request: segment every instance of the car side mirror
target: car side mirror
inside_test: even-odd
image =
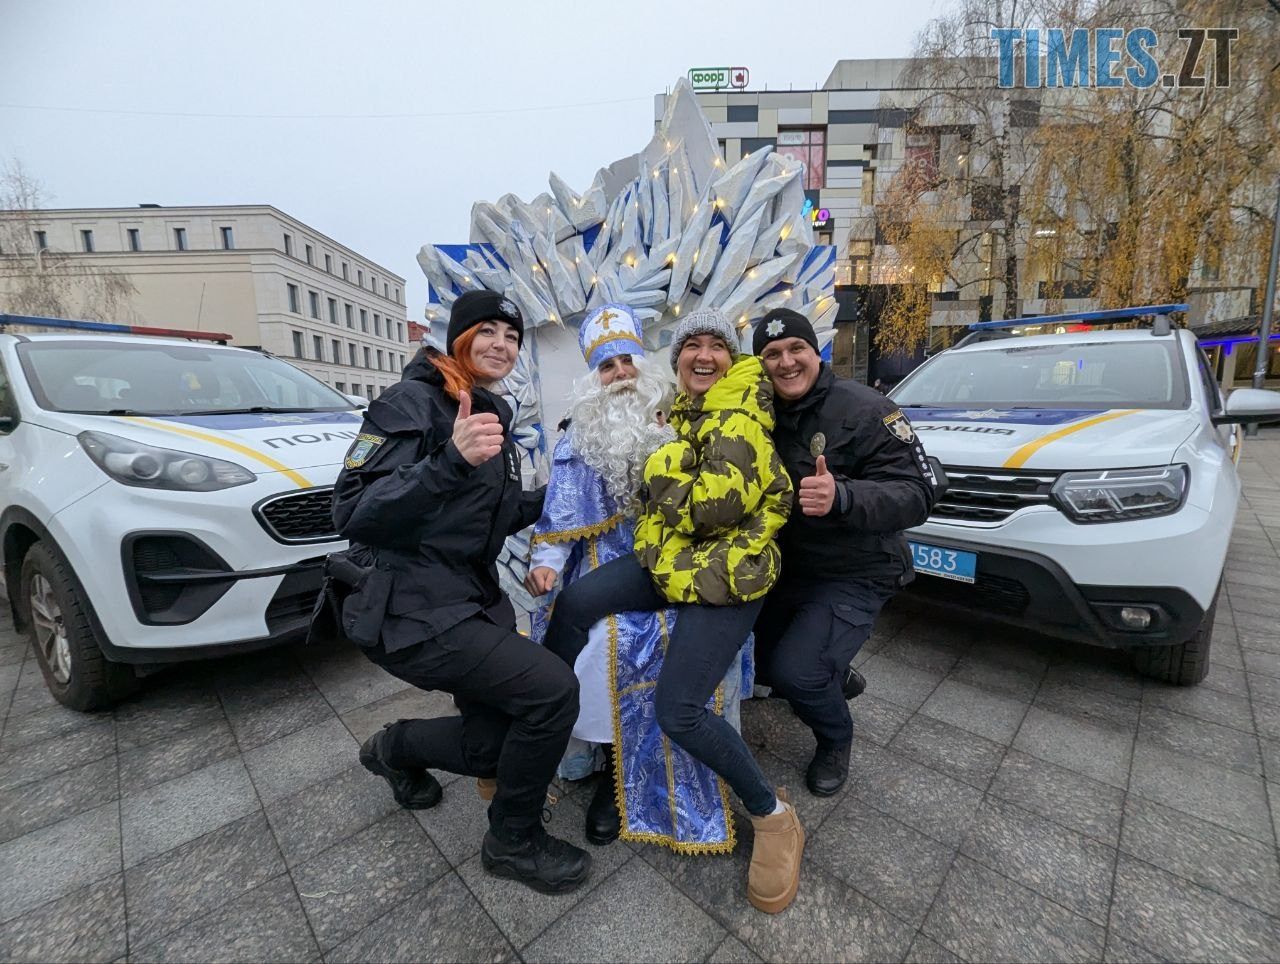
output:
[[[1230,424],[1244,424],[1280,421],[1280,392],[1260,389],[1243,388],[1233,391],[1227,399],[1223,410],[1214,413],[1210,418],[1215,425]]]
[[[362,409],[367,409],[369,405],[369,400],[363,396],[344,393],[344,396],[354,407]]]

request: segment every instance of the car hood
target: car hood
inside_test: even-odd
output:
[[[903,407],[927,453],[939,459],[944,465],[993,468],[1036,468],[1057,470],[1136,467],[1169,464],[1180,445],[1197,429],[1197,419],[1190,411],[1116,409],[1108,410],[1012,409],[973,410]]]
[[[103,432],[152,446],[232,461],[260,475],[276,472],[296,473],[301,470],[339,465],[360,430],[361,416],[354,412],[253,413],[218,415],[148,416],[123,417],[44,412],[38,421],[53,429],[75,434],[88,430]],[[305,477],[306,485],[329,484],[337,473],[327,471],[323,477]]]

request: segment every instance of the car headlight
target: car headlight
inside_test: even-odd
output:
[[[1064,473],[1053,486],[1052,493],[1058,504],[1069,517],[1080,523],[1120,521],[1164,515],[1178,511],[1185,495],[1189,476],[1188,467],[1182,464],[1146,468],[1096,470]]]
[[[154,447],[102,432],[84,431],[76,437],[91,459],[110,477],[126,485],[149,488],[198,492],[219,490],[253,482],[256,476],[246,468],[231,462],[174,450]]]

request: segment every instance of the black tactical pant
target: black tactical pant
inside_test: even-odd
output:
[[[786,698],[799,718],[812,729],[820,745],[837,746],[851,742],[854,725],[841,687],[844,671],[870,635],[874,619],[893,591],[873,583],[820,583],[792,584],[782,581],[766,598],[764,607],[755,625],[755,650],[758,681],[770,685],[776,695]]]
[[[387,764],[397,769],[433,768],[475,777],[497,778],[497,792],[490,810],[490,826],[503,837],[533,827],[540,819],[546,792],[566,748],[579,711],[578,682],[571,666],[529,639],[483,615],[474,615],[434,638],[388,654],[381,648],[365,651],[369,658],[397,677],[424,690],[439,690],[452,694],[462,715],[403,721],[389,728]]]

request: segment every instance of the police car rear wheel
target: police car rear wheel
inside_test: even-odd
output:
[[[1197,685],[1207,677],[1210,667],[1210,654],[1217,604],[1221,588],[1219,587],[1195,634],[1185,642],[1174,646],[1134,648],[1131,652],[1134,663],[1140,673],[1158,680],[1175,685],[1186,686]]]
[[[23,559],[21,585],[28,623],[35,643],[35,655],[51,694],[63,705],[82,711],[105,707],[129,694],[137,685],[136,678],[129,667],[107,661],[98,643],[82,593],[69,565],[56,550],[42,543],[35,543]]]

